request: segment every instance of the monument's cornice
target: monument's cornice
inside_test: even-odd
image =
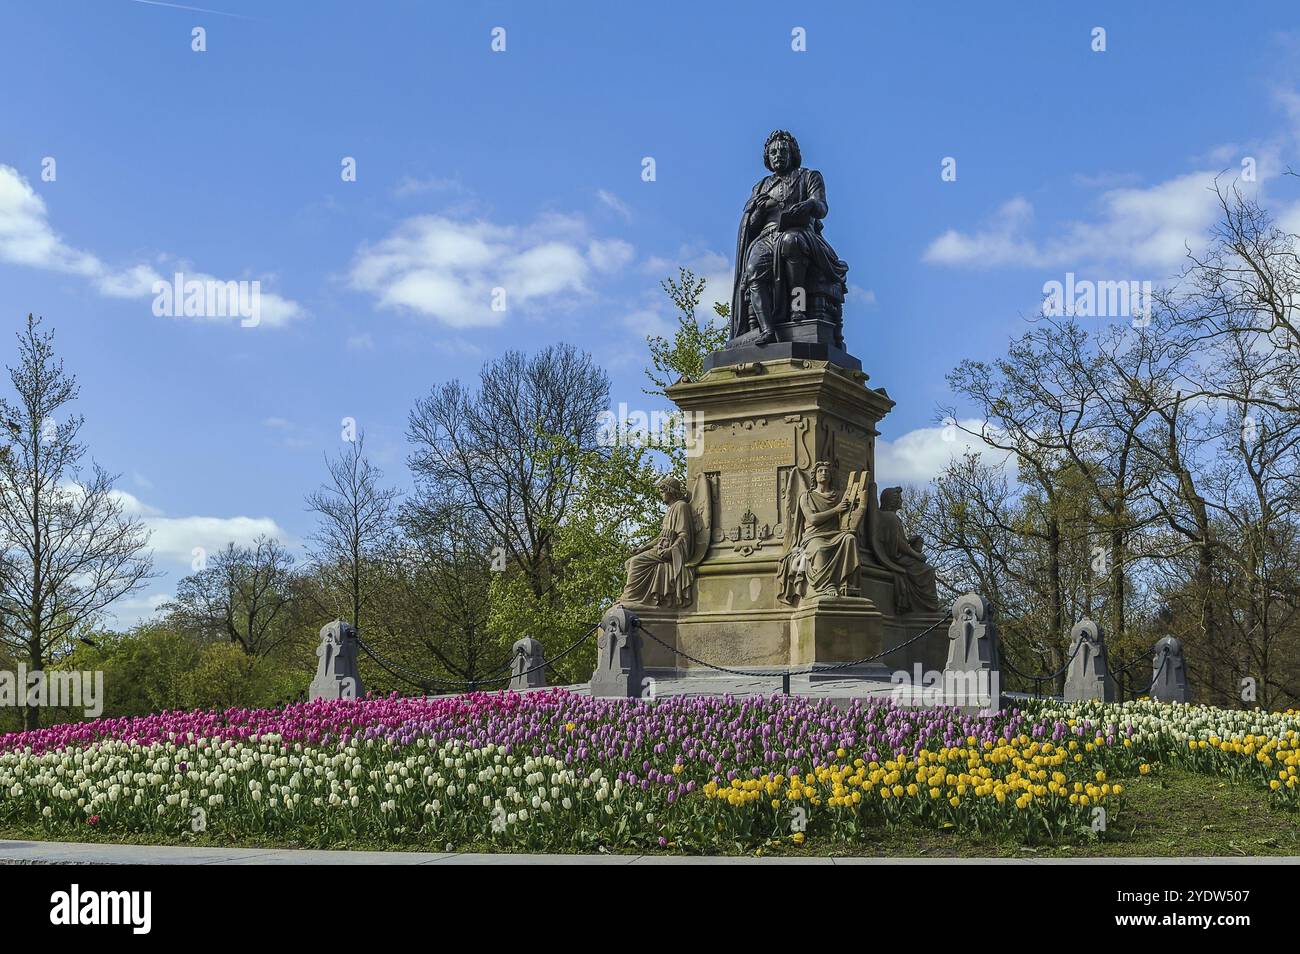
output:
[[[868,409],[877,420],[889,412],[895,403],[883,389],[866,388],[867,375],[863,372],[844,369],[825,361],[814,361],[796,358],[714,368],[697,381],[681,381],[667,388],[667,396],[683,409],[703,412],[707,422],[715,412],[734,416],[738,414],[787,414],[827,407],[828,401],[844,405],[847,410]]]

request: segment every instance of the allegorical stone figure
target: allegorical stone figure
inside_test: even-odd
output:
[[[764,163],[771,173],[755,185],[743,213],[738,234],[730,334],[733,341],[757,327],[756,344],[766,344],[776,339],[775,323],[801,320],[814,296],[828,304],[828,317],[838,323],[847,287],[845,281],[848,268],[822,236],[822,221],[828,213],[825,185],[821,173],[802,167],[801,153],[793,134],[779,129],[770,134],[764,146]]]
[[[893,574],[895,587],[895,608],[900,613],[937,610],[939,605],[937,596],[935,570],[929,565],[923,552],[923,541],[919,535],[908,536],[897,513],[902,501],[902,487],[890,487],[881,491],[879,509],[872,519],[873,548],[878,559]]]
[[[627,580],[619,602],[640,605],[661,606],[679,606],[688,604],[692,600],[695,575],[693,559],[697,549],[696,529],[691,509],[680,481],[670,475],[657,484],[663,500],[668,506],[659,536],[639,548],[626,563]]]
[[[792,470],[787,492],[786,538],[791,544],[778,566],[778,599],[790,605],[804,597],[826,595],[856,595],[856,579],[860,564],[856,525],[850,518],[858,502],[846,494],[842,499],[831,484],[832,465],[826,461],[818,461],[813,468],[814,486],[800,490],[802,471]]]

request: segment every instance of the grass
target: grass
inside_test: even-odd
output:
[[[1268,794],[1248,784],[1233,782],[1180,769],[1162,768],[1150,775],[1123,780],[1126,795],[1123,809],[1114,816],[1104,838],[1082,837],[1074,843],[1024,846],[1014,840],[908,826],[881,830],[880,841],[870,846],[848,846],[843,854],[860,855],[935,857],[1152,857],[1300,855],[1300,816],[1270,808]],[[805,844],[798,854],[820,854],[815,844]]]
[[[835,855],[917,857],[1137,857],[1300,855],[1300,816],[1271,809],[1267,794],[1248,784],[1232,782],[1179,769],[1162,768],[1151,775],[1124,780],[1126,793],[1123,809],[1115,814],[1103,839],[1082,835],[1074,843],[1025,846],[1006,838],[977,836],[953,830],[939,831],[917,826],[881,827],[865,842],[846,844],[812,836],[802,847],[785,840],[760,850],[760,854],[791,856]],[[217,847],[279,848],[322,847],[356,850],[446,850],[449,846],[354,842],[342,842],[324,846],[280,839],[228,839],[211,832],[197,835],[186,833],[175,838],[122,835],[92,828],[52,835],[38,826],[27,828],[0,827],[0,838],[23,840],[61,840],[103,843],[190,845]],[[486,842],[453,846],[459,851],[500,851],[499,847]]]

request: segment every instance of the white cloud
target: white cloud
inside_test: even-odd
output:
[[[372,336],[368,332],[349,336],[346,340],[346,348],[350,351],[372,351],[376,347]]]
[[[503,285],[509,297],[522,301],[554,295],[562,291],[583,291],[589,263],[578,250],[561,242],[550,242],[521,251],[502,264]]]
[[[195,556],[194,549],[201,548],[210,556],[231,542],[241,546],[251,545],[261,535],[275,538],[287,545],[292,544],[273,518],[244,516],[224,517],[201,516],[169,517],[161,516],[143,517],[143,522],[151,532],[150,545],[159,563],[185,564],[186,573]]]
[[[977,267],[1005,266],[1074,268],[1097,263],[1122,263],[1137,268],[1170,273],[1184,260],[1187,248],[1202,248],[1218,215],[1217,199],[1211,190],[1217,172],[1204,170],[1184,174],[1145,188],[1112,188],[1098,196],[1099,215],[1094,222],[1073,221],[1053,228],[1054,236],[1040,239],[1029,234],[1034,218],[1034,207],[1024,197],[1016,197],[1003,204],[985,227],[969,233],[951,228],[929,244],[923,259],[932,264]]]
[[[50,226],[44,201],[15,169],[6,165],[0,165],[0,260],[12,264],[55,270],[96,278],[103,272],[103,265],[94,256],[66,245]]]
[[[620,239],[609,239],[607,240],[593,240],[588,245],[588,258],[596,269],[603,272],[617,272],[631,263],[635,253],[634,247],[629,243]]]
[[[604,189],[598,189],[596,194],[600,202],[617,213],[625,220],[630,220],[632,216],[630,208],[615,194]]]
[[[403,221],[387,238],[359,249],[349,273],[351,287],[374,295],[380,307],[411,311],[432,317],[448,326],[464,328],[499,325],[512,308],[526,306],[563,295],[586,295],[592,270],[608,273],[621,269],[632,258],[632,246],[619,240],[590,240],[581,217],[550,213],[528,227],[503,226],[484,221],[464,222],[438,215],[421,215]],[[493,310],[494,289],[504,288],[506,311]]]
[[[148,505],[132,494],[119,488],[115,488],[110,491],[110,497],[120,505],[124,513],[128,516],[137,518],[161,515],[161,511]],[[80,485],[72,484],[64,484],[65,488],[80,497],[81,490]]]
[[[870,289],[865,289],[859,286],[853,284],[849,284],[848,289],[847,299],[850,304],[855,304],[866,310],[874,309],[878,305],[876,293]]]
[[[960,421],[960,427],[951,425],[920,428],[907,432],[893,441],[878,439],[876,443],[876,463],[879,487],[908,483],[925,483],[938,476],[954,458],[958,458],[969,451],[981,454],[992,454],[997,461],[1006,460],[1006,452],[992,448],[963,429],[979,431],[983,422],[973,418]]]
[[[210,554],[232,541],[239,545],[248,545],[261,535],[273,537],[288,545],[292,542],[274,520],[268,517],[221,517],[199,516],[169,517],[161,510],[148,504],[129,492],[116,488],[111,492],[126,516],[140,520],[151,533],[149,544],[159,561],[191,564],[195,547],[201,547]],[[279,419],[271,418],[264,422],[268,427],[277,428]]]
[[[172,276],[164,276],[146,262],[116,268],[111,267],[94,254],[67,244],[51,226],[44,200],[15,168],[0,163],[0,262],[78,275],[87,279],[100,294],[106,297],[127,299],[152,298],[154,282],[171,282]],[[260,324],[270,327],[282,325],[302,315],[304,311],[297,302],[263,290],[260,294]],[[222,281],[207,273],[184,270],[185,279],[206,282]]]

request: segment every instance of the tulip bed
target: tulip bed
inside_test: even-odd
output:
[[[261,839],[316,846],[356,844],[564,851],[616,850],[751,851],[772,844],[868,845],[882,825],[910,824],[1011,837],[1026,843],[1100,837],[1124,804],[1124,782],[1164,761],[1267,784],[1280,804],[1295,808],[1298,717],[1138,703],[1121,706],[1040,704],[984,717],[946,709],[902,708],[880,700],[844,708],[794,697],[661,699],[651,704],[591,698],[554,690],[416,699],[394,698],[292,705],[283,709],[166,713],[137,719],[105,719],[0,737],[0,826],[74,836],[91,828],[132,837]]]
[[[1202,774],[1230,778],[1268,789],[1273,806],[1291,810],[1300,809],[1300,711],[1273,712],[1228,710],[1207,706],[1165,704],[1144,700],[1120,704],[1084,703],[1062,704],[1054,702],[1036,706],[1037,718],[1081,726],[1107,740],[1118,738],[1149,767],[1153,763],[1182,766]]]

